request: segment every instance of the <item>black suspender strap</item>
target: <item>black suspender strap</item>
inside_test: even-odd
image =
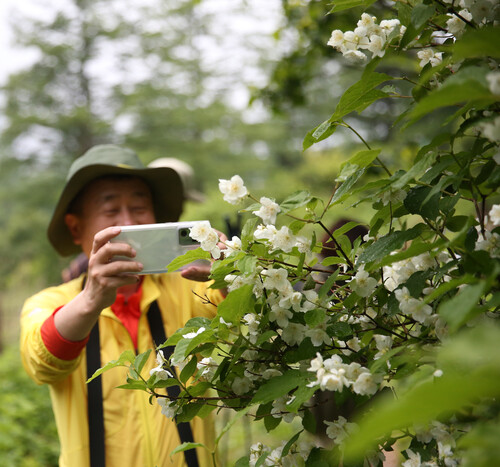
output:
[[[151,333],[154,342],[156,346],[160,345],[166,341],[166,337],[161,312],[156,301],[151,304],[147,315]],[[181,443],[188,442],[194,442],[194,440],[190,424],[189,422],[176,423]],[[184,453],[185,459],[188,467],[199,467],[196,449],[185,450]],[[174,398],[178,397],[180,393],[180,388],[177,386],[171,386],[167,388],[167,393],[169,397]],[[168,346],[163,349],[164,356],[168,359],[173,352],[174,348],[173,346]]]
[[[90,463],[91,467],[105,467],[104,425],[102,395],[102,387],[101,378],[97,378],[87,384],[88,398],[88,419],[89,435],[90,457]],[[90,334],[89,340],[87,344],[87,379],[91,377],[97,369],[101,368],[100,349],[99,326],[97,321]]]
[[[90,458],[90,467],[105,467],[105,441],[102,395],[102,382],[100,376],[87,384],[88,396],[88,415]],[[101,367],[100,350],[99,324],[97,321],[90,334],[86,349],[87,357],[87,380]],[[158,345],[166,341],[166,337],[163,324],[162,316],[156,301],[151,304],[147,317],[154,343]],[[189,421],[176,424],[181,442],[195,442]],[[199,467],[196,449],[184,451],[185,459],[188,467]],[[178,386],[167,387],[168,395],[173,398],[179,397],[180,390]],[[169,358],[173,351],[173,347],[169,346],[164,349],[165,358]]]

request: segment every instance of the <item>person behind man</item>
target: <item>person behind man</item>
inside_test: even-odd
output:
[[[118,357],[124,350],[131,349],[138,353],[154,348],[153,337],[160,326],[168,337],[193,316],[215,316],[215,305],[224,298],[219,290],[208,289],[209,266],[191,266],[181,272],[141,276],[142,265],[134,261],[135,251],[128,244],[109,242],[121,232],[118,226],[176,221],[181,213],[183,197],[182,183],[177,173],[169,167],[145,168],[133,151],[113,145],[94,146],[73,163],[48,229],[49,241],[60,255],[69,255],[82,250],[89,259],[88,272],[80,277],[59,286],[48,288],[26,300],[21,315],[21,351],[23,364],[29,375],[39,384],[48,383],[61,446],[60,466],[83,467],[98,465],[115,466],[145,466],[186,465],[182,452],[170,458],[170,453],[182,440],[175,422],[162,415],[157,404],[150,404],[146,392],[117,389],[126,381],[126,369],[117,368],[100,376],[101,399],[95,409],[87,380],[88,364],[95,351],[90,349],[97,329],[97,352],[103,364]],[[213,434],[210,423],[196,418],[190,426],[194,440],[211,446]],[[96,440],[94,420],[100,409],[103,435]],[[206,451],[197,449],[199,466],[210,465]],[[152,355],[144,370],[145,377],[156,364]],[[212,304],[204,304],[199,297],[207,295]],[[129,260],[117,260],[115,256],[126,256]],[[158,316],[159,326],[150,318]]]

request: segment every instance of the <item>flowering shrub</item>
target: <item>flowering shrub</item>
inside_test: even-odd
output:
[[[122,364],[132,368],[126,387],[146,390],[156,397],[164,414],[183,422],[223,407],[236,411],[235,419],[250,413],[271,431],[279,424],[299,420],[304,428],[280,447],[257,443],[237,465],[331,465],[357,463],[379,464],[387,451],[398,449],[404,466],[493,465],[500,456],[497,440],[500,433],[498,398],[500,391],[499,323],[500,221],[499,189],[500,173],[500,111],[499,32],[493,20],[499,6],[486,0],[451,2],[396,3],[384,20],[363,13],[354,31],[334,30],[328,43],[350,60],[368,63],[362,78],[344,93],[331,117],[306,135],[304,149],[332,135],[342,126],[356,133],[367,147],[343,163],[330,199],[325,202],[302,190],[279,203],[267,196],[256,200],[238,175],[218,184],[225,201],[234,204],[249,202],[241,208],[251,215],[240,236],[231,238],[222,253],[217,246],[217,234],[207,224],[193,229],[190,235],[201,243],[201,248],[173,261],[168,268],[175,269],[209,253],[216,259],[212,267],[213,288],[227,287],[229,292],[213,320],[193,318],[157,350],[158,365],[148,377],[140,374],[147,355],[125,354],[95,374]],[[398,118],[409,125],[436,111],[448,111],[445,123],[455,125],[417,150],[411,168],[392,172],[377,149],[373,149],[344,119],[350,112],[360,112],[377,100],[402,97],[396,86],[401,79],[413,87],[408,109]],[[376,212],[368,225],[369,235],[351,242],[346,234],[358,224],[353,221],[330,233],[323,219],[332,205],[371,202]],[[407,54],[421,71],[417,81],[374,71],[389,53]],[[317,432],[318,392],[329,394],[342,403],[335,419],[321,421],[331,442],[328,446],[304,435]],[[328,231],[334,246],[327,257],[321,256],[322,245],[317,238]],[[353,6],[370,5],[374,1],[340,0],[331,13]],[[369,168],[382,168],[384,175],[368,183],[359,183]],[[174,384],[182,388],[179,397],[170,401],[161,389]],[[171,358],[165,360],[161,348],[176,345]],[[198,444],[184,444],[177,451],[191,449]]]

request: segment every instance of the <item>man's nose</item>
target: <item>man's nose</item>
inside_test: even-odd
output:
[[[131,210],[127,208],[123,208],[120,212],[119,226],[120,225],[135,225],[138,223],[137,222],[134,218],[133,214]]]

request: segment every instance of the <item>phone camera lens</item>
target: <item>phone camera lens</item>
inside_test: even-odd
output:
[[[186,229],[182,229],[180,232],[181,237],[186,237],[188,233]]]

